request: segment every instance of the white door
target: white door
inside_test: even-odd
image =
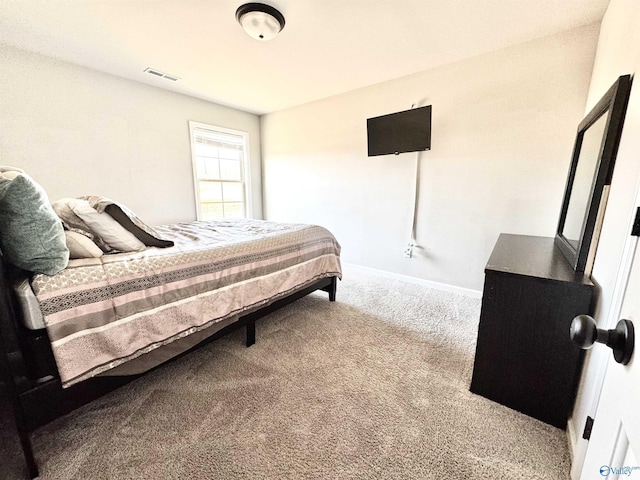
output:
[[[640,327],[640,252],[637,246],[637,239],[633,239],[635,252],[624,294],[621,317],[633,321],[635,329],[635,350],[629,364],[624,366],[615,362],[612,353],[608,364],[603,388],[600,398],[580,480],[603,479],[640,479],[640,347],[639,343]],[[597,344],[593,348],[609,349],[601,344]]]

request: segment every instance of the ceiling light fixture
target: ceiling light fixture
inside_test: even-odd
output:
[[[275,37],[285,26],[285,18],[278,10],[271,6],[260,3],[247,3],[240,6],[236,12],[236,18],[248,35],[257,40],[262,41],[266,41]]]

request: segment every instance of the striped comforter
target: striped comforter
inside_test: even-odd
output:
[[[228,319],[258,308],[322,278],[330,276],[341,276],[340,247],[333,235],[322,227],[296,224],[283,224],[252,220],[194,222],[154,228],[161,237],[175,241],[175,246],[163,249],[151,247],[142,252],[105,255],[97,259],[71,260],[68,268],[54,276],[35,275],[32,286],[40,304],[63,386],[68,386],[111,369],[152,350]]]

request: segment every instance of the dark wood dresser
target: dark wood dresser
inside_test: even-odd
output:
[[[586,276],[575,273],[569,263],[555,246],[553,238],[501,234],[485,269],[485,279],[473,374],[470,391],[560,428],[564,429],[572,409],[585,352],[571,342],[569,332],[572,319],[578,314],[592,314],[594,285]]]

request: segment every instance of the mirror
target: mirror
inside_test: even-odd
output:
[[[631,83],[630,75],[620,77],[579,125],[576,138],[559,221],[554,242],[577,272],[590,275],[609,190],[622,129]]]
[[[587,212],[597,169],[601,144],[609,112],[607,111],[588,129],[584,133],[575,172],[563,230],[563,234],[567,241],[577,250],[586,212]]]

